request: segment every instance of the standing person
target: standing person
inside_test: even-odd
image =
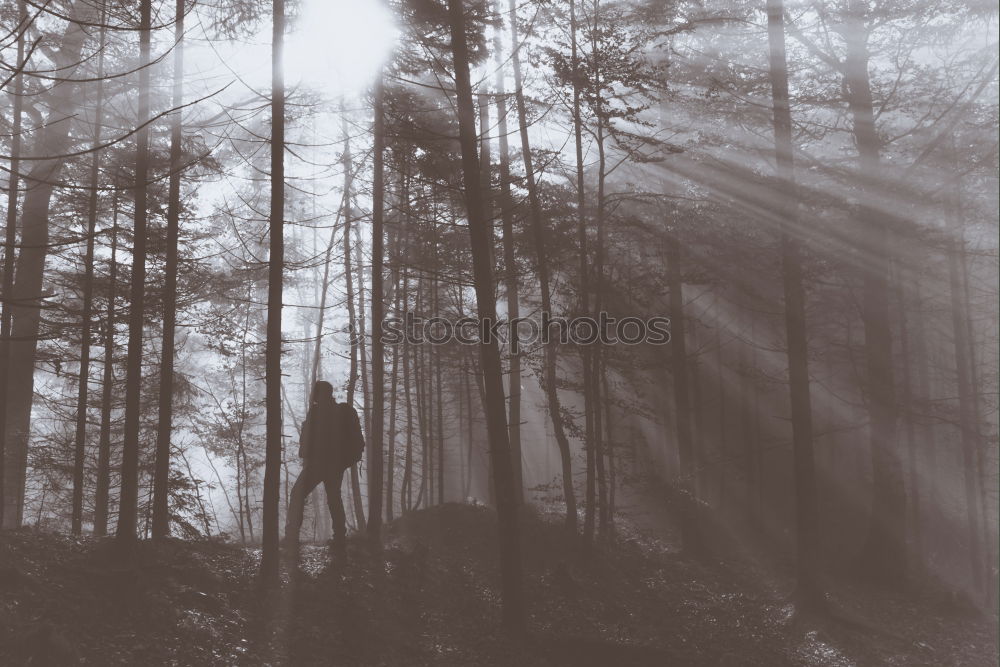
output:
[[[352,406],[346,403],[338,403],[334,398],[332,385],[325,381],[317,381],[313,388],[310,407],[301,433],[299,455],[303,460],[302,470],[292,488],[286,520],[285,541],[290,545],[298,544],[306,498],[320,483],[324,484],[333,523],[333,538],[335,543],[343,544],[346,534],[346,519],[341,494],[342,481],[345,470],[361,460],[365,445],[358,414]]]

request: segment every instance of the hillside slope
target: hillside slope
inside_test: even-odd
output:
[[[796,619],[778,593],[754,586],[752,577],[718,564],[695,564],[623,522],[615,546],[600,546],[587,558],[563,535],[557,518],[528,514],[524,523],[526,590],[530,614],[528,638],[515,642],[498,631],[499,608],[494,515],[483,507],[451,504],[413,513],[389,526],[383,552],[374,554],[360,541],[351,541],[343,554],[315,544],[302,547],[298,565],[286,565],[281,590],[264,596],[254,578],[259,551],[226,544],[172,542],[141,545],[138,567],[117,567],[110,542],[23,531],[3,533],[0,548],[0,664],[79,664],[210,665],[214,664],[469,665],[987,665],[996,663],[995,620],[931,606],[924,601],[887,595],[862,599],[846,596],[837,614],[851,620],[821,621]]]

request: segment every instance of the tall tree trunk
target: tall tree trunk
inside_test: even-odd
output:
[[[918,504],[912,504],[910,508],[914,522],[915,538],[919,537],[920,541],[913,540],[920,554],[928,554],[924,527],[929,527],[934,508],[939,506],[934,475],[928,475],[920,480],[920,470],[934,470],[935,446],[931,431],[927,426],[921,424],[916,430],[915,450],[910,459],[910,475],[914,485],[919,478],[922,498]],[[922,410],[929,400],[930,385],[929,370],[929,353],[927,348],[926,327],[926,319],[924,310],[920,275],[916,273],[910,286],[912,306],[915,315],[912,328],[913,352],[912,358],[915,368],[914,395],[910,396],[914,410]],[[916,421],[916,413],[912,418]]]
[[[484,407],[487,403],[487,396],[483,379],[483,375],[479,365],[473,356],[472,360],[473,376],[478,394],[480,399],[480,405]],[[487,456],[487,496],[489,505],[496,505],[497,501],[494,482],[494,474],[492,462],[492,456]]]
[[[573,131],[576,154],[576,189],[577,241],[579,245],[580,269],[579,283],[580,301],[580,312],[585,316],[590,315],[590,257],[587,250],[587,230],[586,197],[584,186],[583,140],[583,120],[581,106],[581,61],[577,39],[579,24],[576,14],[576,1],[570,0],[570,53],[573,64]],[[586,488],[587,508],[584,520],[584,543],[588,545],[593,541],[594,521],[595,478],[597,465],[595,448],[597,439],[596,428],[597,414],[595,406],[597,399],[596,392],[600,389],[595,383],[594,366],[597,361],[594,353],[589,346],[581,346],[580,353],[583,381],[584,441],[586,456]],[[601,147],[602,173],[604,153],[602,143]],[[595,23],[597,19],[597,7],[595,3]],[[594,311],[600,307],[595,303]]]
[[[140,436],[142,381],[143,332],[145,311],[146,246],[147,240],[147,183],[149,167],[149,142],[150,96],[151,0],[143,0],[140,4],[140,62],[138,100],[138,127],[135,166],[133,243],[130,294],[129,330],[126,370],[126,396],[123,453],[121,468],[121,489],[119,505],[119,517],[116,533],[117,538],[125,542],[134,541],[137,537]]]
[[[114,374],[114,363],[117,285],[117,262],[119,195],[117,191],[113,196],[113,225],[111,231],[111,251],[109,263],[108,291],[103,340],[104,351],[103,366],[102,395],[95,498],[94,535],[100,537],[107,535],[109,506],[111,443],[111,428]],[[116,187],[119,181],[116,177],[115,181]]]
[[[690,464],[694,467],[691,491],[692,499],[704,498],[710,502],[710,492],[708,474],[709,470],[704,422],[705,410],[705,402],[702,395],[701,365],[696,355],[688,361],[687,367],[689,392],[690,399],[689,404],[693,415],[690,438],[692,452]],[[674,316],[671,310],[672,340],[676,340],[676,334],[673,328]],[[684,331],[683,334],[687,339],[694,331]],[[682,320],[682,326],[686,326],[689,322]],[[678,455],[678,464],[680,469],[680,457]],[[691,321],[691,330],[695,322]],[[682,290],[682,282],[678,285]],[[683,310],[680,315],[683,319]]]
[[[545,238],[540,199],[537,190],[528,134],[526,104],[523,90],[518,32],[515,0],[509,0],[509,18],[511,25],[512,60],[515,83],[515,95],[526,182],[529,196],[530,219],[538,265],[539,287],[541,294],[543,321],[552,315],[549,265],[545,244]],[[544,388],[546,393],[549,413],[560,454],[563,492],[567,507],[566,528],[575,534],[577,529],[577,514],[575,490],[573,484],[571,451],[564,426],[561,404],[559,399],[556,374],[557,366],[557,344],[550,342],[544,345]]]
[[[238,517],[237,515],[239,529],[240,533],[241,543],[245,545],[247,541],[246,528],[246,508],[244,503],[243,486],[243,466],[241,462],[241,446],[238,442],[237,447],[236,466],[236,490]]]
[[[426,415],[428,427],[428,438],[425,448],[425,466],[427,485],[427,496],[426,507],[434,504],[436,487],[435,460],[437,433],[437,425],[435,419],[435,410],[437,402],[434,389],[434,381],[435,359],[436,355],[432,355],[429,347],[423,346],[425,368],[424,375],[425,383]],[[429,281],[430,287],[430,317],[436,316],[436,279],[432,277]]]
[[[437,436],[436,440],[437,448],[437,492],[438,504],[445,504],[445,468],[443,402],[442,355],[432,355],[434,365],[435,402],[436,412]],[[434,316],[439,318],[440,314],[439,282],[436,277],[433,282],[434,296]]]
[[[724,375],[725,367],[723,353],[723,344],[721,331],[723,326],[722,321],[716,313],[716,323],[714,327],[715,368],[718,405],[718,412],[715,420],[716,426],[715,450],[717,463],[716,467],[717,495],[719,507],[724,513],[729,510],[727,494],[729,490],[727,480],[728,462],[730,455],[727,437],[727,398],[726,389],[727,385]],[[718,301],[713,309],[718,312]]]
[[[671,366],[673,378],[674,410],[679,469],[679,510],[683,547],[686,552],[696,556],[702,554],[702,543],[696,513],[694,452],[691,429],[691,409],[689,404],[688,369],[683,301],[683,285],[680,244],[674,233],[667,238],[667,276],[669,292],[669,306],[671,326]]]
[[[159,410],[154,477],[152,531],[153,539],[169,536],[169,482],[173,387],[177,298],[178,250],[182,156],[182,115],[180,109],[183,103],[184,79],[184,32],[185,0],[177,0],[175,11],[174,80],[172,106],[176,109],[171,120],[170,172],[168,190],[167,227],[162,348],[160,370]]]
[[[577,229],[579,260],[579,303],[580,313],[584,316],[590,315],[589,296],[589,262],[586,214],[583,142],[582,137],[581,76],[578,70],[581,66],[577,36],[579,26],[576,13],[576,0],[570,0],[570,16],[571,56],[573,67],[573,109],[572,109],[576,163]],[[592,502],[593,488],[592,482],[593,476],[594,411],[593,378],[592,370],[593,358],[590,346],[580,346],[582,370],[585,420],[584,445],[586,453],[588,508]],[[589,544],[589,538],[584,541]]]
[[[606,453],[608,464],[608,482],[607,503],[602,507],[606,514],[605,520],[606,524],[603,530],[602,534],[607,537],[613,536],[615,531],[614,518],[616,494],[616,462],[613,435],[611,394],[609,388],[607,369],[605,368],[601,375],[602,393],[605,398],[604,405],[604,422],[605,434],[603,440],[606,446]]]
[[[429,483],[428,474],[430,465],[428,461],[429,453],[429,444],[431,437],[429,421],[430,414],[425,365],[425,358],[426,346],[418,344],[414,353],[413,374],[414,378],[417,419],[420,436],[420,451],[421,455],[420,478],[420,486],[418,492],[417,506],[423,497]],[[418,279],[416,298],[416,312],[422,316],[423,300],[426,281],[422,274]]]
[[[364,428],[366,435],[371,431],[371,394],[370,377],[368,363],[368,346],[367,303],[365,289],[365,278],[363,248],[363,242],[353,242],[354,263],[356,272],[357,312],[358,331],[357,335],[359,370],[359,376],[362,393],[362,409]]]
[[[358,298],[357,315],[359,326],[357,337],[362,397],[362,409],[364,428],[370,446],[371,441],[369,435],[372,427],[371,388],[369,379],[367,342],[368,330],[367,324],[363,252],[361,243],[354,243],[354,253],[357,276],[357,294]],[[356,512],[361,516],[364,512],[363,500],[360,484],[359,465],[355,465],[350,470],[352,496],[354,500]],[[359,525],[364,526],[366,522]]]
[[[485,404],[497,502],[501,572],[502,614],[504,628],[516,632],[523,630],[524,622],[518,505],[515,497],[499,345],[497,340],[480,340],[480,351],[486,395]],[[454,63],[465,203],[468,217],[478,318],[480,322],[496,322],[495,287],[491,258],[492,236],[485,210],[476,145],[475,115],[469,69],[469,60],[462,0],[448,0],[452,53]]]
[[[900,585],[906,577],[905,526],[905,493],[897,443],[895,383],[892,362],[892,340],[889,311],[889,230],[877,208],[874,187],[880,180],[880,142],[877,134],[869,75],[867,8],[864,0],[849,0],[844,34],[847,44],[844,64],[849,106],[853,121],[853,132],[860,159],[861,204],[859,208],[859,222],[862,227],[861,271],[863,279],[863,310],[873,483],[873,495],[870,527],[860,562],[868,574],[892,585]]]
[[[500,31],[494,31],[494,49],[496,73],[495,80],[499,143],[499,172],[500,200],[499,205],[502,223],[502,237],[506,304],[508,321],[515,322],[519,319],[519,284],[514,241],[514,202],[511,190],[510,161],[507,116],[507,103],[501,54]],[[522,449],[521,444],[521,354],[517,344],[516,331],[511,331],[512,338],[508,356],[508,435],[510,442],[516,499],[520,503],[524,502]]]
[[[414,374],[417,414],[420,433],[420,449],[421,455],[420,484],[416,505],[420,505],[420,499],[425,498],[425,494],[429,495],[431,462],[430,455],[433,426],[431,422],[432,411],[430,404],[430,394],[429,390],[430,382],[428,378],[429,372],[426,367],[426,346],[420,344],[415,350]],[[420,313],[421,296],[424,290],[425,280],[422,275],[418,282],[418,289],[417,306]],[[425,501],[425,506],[430,504]]]
[[[10,341],[12,322],[12,305],[9,300],[12,295],[15,263],[15,247],[17,239],[17,221],[23,98],[24,91],[22,70],[25,63],[25,33],[28,27],[26,7],[24,0],[18,0],[17,72],[13,82],[11,155],[9,172],[4,255],[2,280],[0,284],[0,359],[0,528],[6,527],[5,519],[6,495],[6,438]]]
[[[396,456],[397,414],[399,371],[399,347],[395,346],[392,351],[392,361],[390,379],[389,423],[388,427],[386,473],[386,496],[385,507],[387,521],[393,521],[395,517],[394,505],[395,499],[395,470]],[[398,283],[395,288],[397,293],[395,308],[395,312],[399,313],[399,288]]]
[[[467,499],[471,496],[474,472],[475,428],[472,390],[470,376],[472,372],[470,365],[463,358],[463,390],[466,407],[467,421],[466,464],[467,468],[466,475],[466,484],[463,488],[463,497]]]
[[[755,500],[759,485],[754,464],[757,447],[754,424],[753,399],[756,393],[753,377],[753,370],[755,366],[749,363],[748,354],[754,339],[751,333],[749,341],[737,339],[739,372],[739,423],[743,462],[742,469],[744,480],[743,493],[741,501],[745,517],[752,525],[760,519],[755,512]],[[752,311],[754,304],[744,290],[742,302],[744,309]],[[746,331],[753,329],[740,322],[741,330]]]
[[[467,481],[467,477],[466,448],[462,440],[463,436],[466,431],[467,418],[466,403],[464,399],[465,383],[462,376],[457,387],[458,393],[458,414],[456,434],[459,474],[458,487],[460,496],[459,501],[464,502],[467,498],[466,490],[468,486]],[[464,373],[464,361],[458,372]]]
[[[814,458],[805,305],[799,244],[793,236],[792,224],[796,218],[797,200],[795,181],[784,28],[783,0],[767,0],[773,119],[779,186],[784,197],[781,201],[781,264],[785,311],[785,323],[792,422],[793,462],[796,506],[797,596],[800,603],[814,608],[822,605],[823,595],[818,582],[819,550],[819,516]]]
[[[980,498],[977,453],[978,446],[978,424],[975,419],[974,398],[975,387],[971,384],[970,359],[964,307],[965,301],[963,291],[959,255],[965,251],[959,216],[960,198],[957,192],[951,199],[949,215],[952,221],[947,251],[951,310],[959,407],[959,425],[962,454],[970,567],[974,585],[978,588],[982,587],[984,582],[983,557],[981,537]]]
[[[260,573],[267,579],[276,579],[279,569],[279,512],[282,439],[281,368],[282,334],[281,322],[283,291],[284,233],[284,161],[285,139],[285,91],[283,67],[285,20],[284,0],[273,0],[272,13],[271,160],[267,315],[265,353],[265,390],[266,436],[262,530],[263,547]]]
[[[385,137],[384,122],[384,80],[380,71],[375,87],[373,111],[374,115],[372,246],[372,292],[371,296],[372,320],[372,406],[371,429],[368,435],[368,480],[369,512],[367,528],[368,537],[374,543],[380,543],[381,539],[383,492],[384,385],[384,348],[381,329],[384,318],[385,297],[383,279],[384,245],[384,191],[385,187],[384,160]]]
[[[406,431],[404,461],[400,490],[400,496],[401,512],[405,514],[412,509],[413,440],[414,424],[411,372],[412,357],[409,340],[405,337],[402,344],[403,364],[403,378],[404,400],[406,419]],[[409,309],[409,270],[404,267],[402,288],[404,311]],[[407,233],[406,240],[406,249],[409,250],[409,238]]]
[[[81,345],[76,420],[71,523],[71,530],[74,535],[80,535],[82,528],[85,464],[91,341],[94,273],[93,269],[98,201],[101,132],[103,121],[104,65],[106,29],[104,25],[106,12],[102,8],[99,48],[94,130],[89,180],[91,190],[88,196],[88,213],[85,234],[85,243]]]
[[[385,507],[387,521],[392,521],[395,517],[395,477],[397,422],[400,347],[397,343],[392,350],[392,362],[390,380],[390,396],[385,489],[386,493]],[[398,226],[392,237],[390,252],[393,259],[391,271],[391,279],[393,294],[393,317],[402,318],[402,294],[400,280],[400,266],[402,255],[400,251],[400,237]],[[408,196],[406,175],[402,180],[401,200],[405,203]]]
[[[245,513],[246,527],[251,541],[255,540],[253,517],[253,505],[251,501],[250,495],[253,485],[252,474],[251,476],[252,469],[249,463],[246,444],[241,442],[240,447],[244,483],[242,488],[243,494],[242,501]]]
[[[909,533],[911,541],[911,556],[914,573],[921,573],[924,569],[924,560],[921,545],[923,540],[920,514],[921,490],[917,459],[918,449],[912,376],[913,358],[911,353],[908,311],[907,288],[911,277],[904,274],[905,269],[902,262],[896,261],[894,265],[895,273],[894,277],[896,296],[899,312],[900,366],[901,378],[900,404],[904,412],[905,418],[903,422],[907,448],[907,498],[909,502]]]
[[[985,563],[995,562],[995,541],[990,528],[995,525],[995,521],[991,520],[990,503],[988,493],[988,467],[985,460],[986,449],[984,445],[980,407],[981,389],[977,359],[978,349],[976,343],[972,317],[973,308],[969,277],[968,254],[964,250],[959,254],[962,289],[962,307],[965,314],[963,331],[968,354],[969,381],[973,390],[970,396],[972,422],[974,426],[976,465],[977,469],[983,546]],[[994,600],[997,594],[996,578],[1000,575],[996,568],[987,568],[984,574],[989,578],[985,590],[985,606],[994,606]],[[957,224],[959,237],[964,238],[964,225],[959,207]],[[957,192],[956,201],[960,207],[962,201],[961,192]],[[960,180],[956,185],[960,190]]]
[[[432,483],[431,474],[433,463],[431,459],[431,445],[433,437],[432,409],[430,388],[431,384],[427,350],[426,345],[419,345],[416,349],[416,357],[414,369],[417,407],[421,436],[421,444],[420,448],[421,456],[420,482],[415,507],[419,507],[422,501],[424,508],[429,507],[432,494],[430,487]],[[418,291],[422,293],[426,283],[425,278],[420,278]],[[418,305],[420,300],[418,294]]]
[[[346,388],[346,403],[354,407],[355,391],[358,375],[359,351],[363,356],[364,350],[359,348],[363,340],[364,332],[358,329],[353,280],[352,254],[355,250],[352,239],[353,217],[352,201],[353,195],[353,162],[346,116],[342,116],[342,131],[344,135],[344,144],[343,165],[345,176],[344,184],[343,213],[344,225],[343,244],[346,297],[349,318],[350,344],[350,362],[349,375]],[[366,526],[357,465],[350,467],[350,482],[355,521],[358,531]],[[357,269],[361,276],[360,260]],[[360,305],[363,311],[363,297]],[[365,398],[365,408],[367,408],[367,398]]]
[[[606,531],[606,477],[603,454],[603,430],[601,404],[602,400],[600,378],[603,366],[604,351],[599,341],[590,354],[589,375],[592,431],[588,451],[588,462],[587,487],[588,491],[587,514],[587,526],[585,530],[585,544],[592,541],[595,503],[601,514],[598,518]],[[595,297],[594,312],[599,313],[605,304],[606,290],[605,269],[606,223],[606,201],[605,196],[607,168],[607,157],[605,143],[605,116],[601,99],[602,89],[600,66],[598,58],[597,27],[600,21],[599,0],[594,0],[593,58],[594,84],[596,95],[595,111],[596,121],[596,142],[598,150],[598,181],[595,223],[597,239],[594,257]],[[597,494],[595,499],[595,481]]]
[[[60,79],[35,100],[35,107],[51,109],[33,145],[33,160],[30,170],[23,177],[25,194],[21,212],[21,244],[17,255],[13,286],[5,292],[11,323],[8,337],[4,339],[7,347],[7,367],[4,482],[5,506],[4,527],[18,527],[22,521],[28,445],[34,385],[34,365],[40,330],[45,265],[49,247],[49,218],[51,199],[66,159],[46,157],[65,153],[79,102],[76,70],[82,62],[81,53],[89,29],[84,24],[93,16],[90,4],[78,1],[66,12],[71,18],[60,41],[53,70]]]
[[[753,444],[751,469],[754,481],[755,492],[751,500],[753,516],[759,521],[763,514],[763,491],[765,487],[762,462],[762,455],[761,402],[761,392],[755,389],[753,393],[752,406],[753,417],[752,422],[752,434]],[[756,341],[756,311],[752,311],[750,330],[750,341]],[[751,368],[758,368],[758,349],[755,343],[751,351]]]
[[[240,398],[240,406],[236,445],[237,491],[240,513],[240,528],[242,541],[246,542],[248,531],[250,540],[254,540],[254,532],[252,512],[249,496],[251,481],[246,449],[245,436],[246,416],[248,412],[248,370],[247,361],[249,341],[249,334],[251,327],[251,306],[253,302],[254,284],[247,282],[246,305],[244,312],[244,319],[241,331],[240,362],[241,375]]]
[[[594,409],[594,452],[597,489],[598,529],[598,537],[603,538],[610,537],[608,506],[608,482],[607,463],[604,436],[606,427],[604,420],[610,397],[605,393],[604,389],[607,385],[606,379],[607,351],[599,348],[594,358],[595,363],[592,369],[593,377],[594,396],[597,400]]]

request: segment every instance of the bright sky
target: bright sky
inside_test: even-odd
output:
[[[303,84],[332,100],[360,95],[369,87],[380,64],[389,58],[399,33],[390,14],[381,3],[374,0],[303,0],[301,17],[289,23],[284,54],[286,83],[290,90]],[[231,87],[221,99],[245,99],[251,86],[258,93],[267,94],[270,86],[271,50],[271,28],[269,16],[265,16],[255,36],[241,41],[207,41],[200,26],[190,25],[187,62],[189,85],[194,95],[199,84],[205,86],[205,92],[216,90],[237,77],[244,83]]]
[[[304,0],[301,17],[289,25],[284,55],[287,86],[306,85],[331,98],[363,92],[370,84],[379,67],[390,55],[398,34],[391,15],[379,2],[351,0]],[[270,44],[271,26],[266,20],[252,44],[231,45],[236,59],[227,63],[255,84],[265,88],[270,79]]]
[[[355,93],[369,85],[381,63],[389,57],[399,33],[388,10],[379,2],[370,0],[306,0],[302,16],[287,39],[285,59],[286,76],[289,82],[299,80],[329,94]]]

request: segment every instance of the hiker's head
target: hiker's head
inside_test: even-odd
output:
[[[312,402],[325,402],[333,400],[333,387],[328,381],[316,381],[312,391]]]

